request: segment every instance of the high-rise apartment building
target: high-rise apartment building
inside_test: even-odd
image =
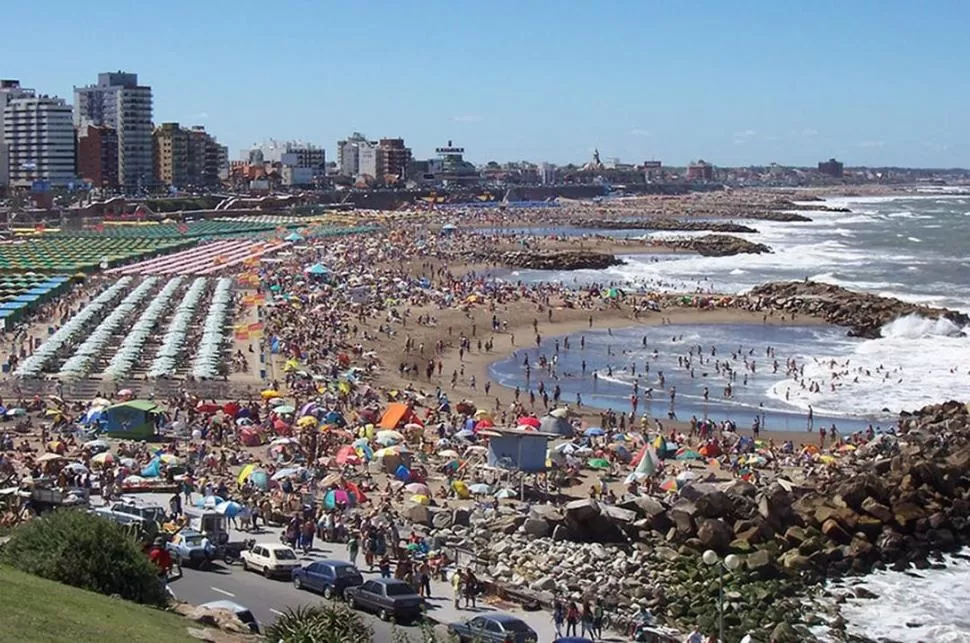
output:
[[[157,183],[168,186],[182,187],[188,185],[189,170],[189,133],[183,129],[175,122],[163,123],[153,131],[153,154],[154,178]]]
[[[377,146],[377,141],[370,141],[359,132],[355,132],[347,139],[338,141],[337,145],[338,155],[338,173],[344,176],[355,177],[363,173],[360,166],[360,152],[361,148],[368,149]]]
[[[8,185],[15,187],[29,187],[37,180],[56,186],[64,186],[76,181],[75,140],[71,107],[62,99],[43,95],[39,96],[30,94],[9,99],[3,109],[3,143],[6,149]]]
[[[0,81],[0,189],[9,185],[9,144],[5,138],[3,121],[4,117],[4,111],[7,105],[11,100],[22,97],[33,96],[34,94],[33,90],[22,88],[18,80],[5,79]]]
[[[88,124],[110,126],[118,132],[118,181],[128,191],[150,186],[154,181],[153,136],[152,125],[152,92],[150,87],[138,85],[137,74],[120,72],[113,73],[100,73],[96,85],[75,88],[74,124],[79,129]]]
[[[189,187],[212,187],[220,185],[221,181],[220,177],[228,167],[228,153],[225,147],[218,144],[214,138],[206,132],[204,127],[198,125],[188,129],[183,128],[177,123],[163,123],[153,133],[154,160],[155,178],[157,182],[178,188]]]
[[[403,138],[384,138],[379,140],[378,149],[378,175],[381,180],[388,181],[391,176],[395,180],[402,181],[406,179],[406,169],[412,158],[411,150],[406,145]]]
[[[118,185],[118,142],[117,131],[112,127],[105,125],[98,126],[89,124],[77,131],[77,172],[80,178],[97,188],[108,189],[116,189]]]

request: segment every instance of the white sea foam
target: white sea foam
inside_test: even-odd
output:
[[[874,640],[885,640],[903,643],[970,643],[970,612],[965,608],[970,600],[970,562],[960,558],[946,557],[946,569],[915,570],[908,572],[878,571],[867,575],[859,584],[878,595],[877,599],[849,599],[841,606],[841,613],[846,620],[848,633]],[[841,587],[857,585],[856,581],[842,581],[830,584],[829,589],[835,593],[842,593]],[[822,640],[836,640],[822,634]]]
[[[887,409],[891,412],[917,409],[925,405],[951,399],[970,399],[970,340],[960,334],[965,331],[947,320],[931,320],[913,315],[895,320],[882,328],[882,338],[845,344],[843,352],[826,355],[804,355],[798,362],[804,365],[804,387],[793,379],[787,379],[772,385],[767,393],[773,398],[787,401],[806,410],[810,404],[817,413],[866,417]],[[810,382],[818,382],[820,389],[817,393],[809,392]]]

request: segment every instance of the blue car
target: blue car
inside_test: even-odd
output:
[[[450,624],[448,628],[449,633],[463,643],[472,641],[483,643],[536,643],[539,635],[523,620],[510,614],[498,613],[490,613],[476,616],[466,621]]]
[[[349,562],[328,559],[311,563],[307,565],[293,570],[292,579],[295,588],[308,590],[321,593],[326,599],[343,598],[345,590],[350,587],[356,587],[363,584],[364,580],[359,570]]]

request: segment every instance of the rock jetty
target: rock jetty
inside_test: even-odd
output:
[[[570,222],[573,227],[597,229],[632,229],[653,231],[695,232],[704,231],[724,233],[758,233],[756,229],[737,223],[721,221],[688,221],[666,218],[650,218],[641,220],[583,219]]]
[[[412,506],[407,517],[430,527],[437,545],[469,548],[489,564],[484,580],[507,595],[532,604],[549,604],[555,591],[612,602],[622,612],[635,612],[634,603],[645,604],[669,626],[712,628],[716,617],[717,571],[701,563],[701,553],[710,548],[723,556],[733,552],[744,560],[740,569],[725,575],[725,596],[731,605],[724,618],[730,641],[752,632],[762,640],[815,641],[805,625],[818,623],[806,598],[825,579],[865,573],[877,568],[924,569],[936,564],[940,555],[970,543],[970,413],[965,403],[949,402],[900,415],[897,435],[884,434],[840,458],[830,469],[796,482],[779,474],[759,485],[736,479],[719,481],[711,477],[688,483],[673,495],[628,497],[615,506],[581,498],[559,506],[535,504],[525,514],[507,506],[470,510]],[[788,637],[770,636],[785,631]]]
[[[805,281],[801,282],[770,282],[754,288],[748,293],[748,297],[758,300],[759,308],[771,308],[779,311],[819,317],[832,324],[848,327],[850,336],[869,338],[879,338],[884,325],[906,315],[918,315],[931,319],[946,318],[961,328],[970,323],[970,317],[963,313],[943,308],[927,307],[893,298],[852,291],[839,286],[818,282]]]
[[[728,235],[711,234],[695,238],[676,239],[662,240],[662,245],[676,249],[695,252],[704,256],[730,256],[740,254],[754,254],[771,253],[771,248],[764,244],[752,242],[741,238]]]
[[[582,251],[566,251],[544,252],[522,251],[509,251],[489,255],[488,260],[518,269],[558,270],[603,269],[626,263],[612,254]]]
[[[801,214],[793,212],[769,210],[770,211],[750,211],[741,213],[736,215],[740,218],[759,220],[782,222],[812,222],[811,218]],[[807,209],[802,206],[798,206],[799,209]]]

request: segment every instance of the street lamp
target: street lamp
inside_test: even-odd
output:
[[[723,602],[724,598],[723,585],[723,581],[724,571],[732,572],[740,566],[742,561],[739,557],[733,554],[727,555],[722,561],[716,552],[712,550],[708,550],[703,553],[702,558],[703,562],[710,566],[718,565],[718,583],[719,587],[718,608],[718,618],[719,641],[724,642],[724,607]]]

